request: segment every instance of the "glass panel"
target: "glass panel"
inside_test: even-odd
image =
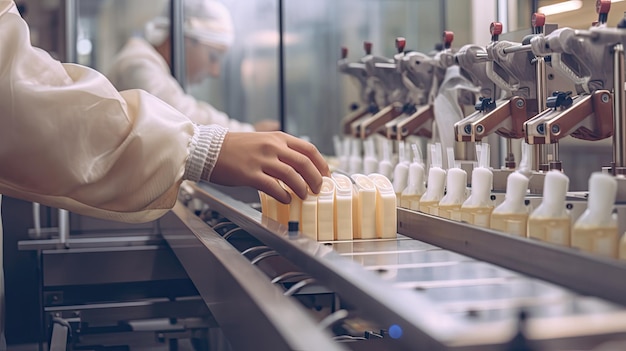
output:
[[[358,91],[348,77],[337,72],[337,61],[340,57],[340,48],[345,45],[349,50],[349,58],[355,61],[364,55],[362,47],[364,39],[373,42],[373,54],[391,57],[395,52],[395,37],[402,36],[407,37],[407,48],[428,52],[442,39],[440,0],[402,1],[323,0],[306,2],[288,1],[284,2],[285,26],[286,93],[286,130],[293,135],[306,135],[326,154],[332,154],[332,136],[338,133],[341,119],[349,110],[350,104],[358,101]]]
[[[235,0],[226,0],[222,1],[231,12],[235,33],[234,45],[229,49],[222,62],[221,74],[219,78],[210,78],[199,84],[192,84],[188,86],[190,93],[198,98],[209,102],[217,108],[224,111],[232,118],[249,123],[253,123],[266,119],[279,120],[278,103],[278,10],[277,0],[249,0],[244,2]]]

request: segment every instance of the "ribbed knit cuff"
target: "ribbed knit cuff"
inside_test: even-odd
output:
[[[194,125],[194,133],[190,145],[190,154],[186,164],[185,173],[183,179],[192,181],[209,180],[212,171],[216,163],[223,142],[228,129],[217,125]]]

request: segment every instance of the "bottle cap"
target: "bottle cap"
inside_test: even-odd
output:
[[[459,168],[450,168],[447,173],[447,186],[446,184],[447,191],[446,195],[440,200],[440,205],[460,205],[464,202],[465,198],[465,191],[467,183],[467,173],[463,170]]]
[[[471,194],[469,198],[463,203],[463,207],[483,207],[488,206],[492,203],[490,197],[493,184],[493,174],[490,169],[482,167],[475,167],[472,172],[472,179]]]
[[[446,171],[439,167],[431,167],[429,171],[428,178],[428,182],[426,191],[420,200],[420,202],[425,201],[440,201],[443,195],[445,189]]]
[[[297,221],[289,221],[288,224],[288,231],[291,232],[298,232],[299,230],[299,222]]]
[[[393,187],[395,192],[398,193],[402,192],[406,188],[408,184],[409,169],[409,165],[405,162],[401,162],[396,165],[393,174]]]

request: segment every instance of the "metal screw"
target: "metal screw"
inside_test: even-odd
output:
[[[558,125],[553,125],[551,128],[552,134],[558,134],[560,131],[560,126]]]
[[[545,131],[545,126],[542,122],[542,124],[537,125],[536,129],[539,134],[544,135]]]
[[[520,108],[524,107],[525,103],[524,100],[519,99],[519,100],[516,101],[516,105],[519,109]]]
[[[471,125],[467,124],[464,127],[464,132],[467,134],[471,134]]]
[[[601,100],[604,103],[608,103],[610,99],[609,94],[605,94],[607,93],[603,94],[602,93]]]
[[[476,130],[478,134],[482,134],[484,131],[484,127],[481,125],[477,125],[476,128]]]

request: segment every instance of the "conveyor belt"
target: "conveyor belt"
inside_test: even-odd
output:
[[[593,296],[611,297],[611,294],[596,294],[598,287],[580,288],[578,283],[566,285],[591,296],[582,296],[564,287],[524,275],[528,274],[559,282],[558,271],[563,265],[556,264],[545,269],[548,273],[537,272],[552,256],[566,260],[566,264],[591,262],[593,268],[606,267],[615,269],[608,274],[616,274],[622,269],[621,264],[595,259],[563,250],[541,245],[538,250],[543,255],[534,261],[534,246],[516,243],[498,254],[502,240],[511,239],[497,233],[475,229],[467,232],[495,236],[492,242],[483,242],[477,253],[471,249],[476,242],[458,234],[466,227],[451,227],[452,222],[399,209],[399,231],[407,235],[438,239],[426,243],[400,234],[393,240],[361,240],[318,243],[298,234],[289,233],[285,227],[264,217],[249,205],[233,199],[208,185],[199,184],[194,195],[204,201],[211,209],[232,222],[267,247],[266,252],[283,257],[329,290],[334,292],[361,317],[387,330],[402,331],[401,336],[394,333],[395,338],[386,337],[394,349],[414,350],[417,346],[430,350],[471,349],[488,350],[504,350],[517,330],[519,310],[523,310],[530,316],[526,330],[529,338],[548,349],[564,349],[568,347],[590,348],[605,340],[626,339],[626,311],[623,306]],[[191,213],[178,203],[173,213],[187,221],[194,221],[186,213]],[[530,269],[519,269],[520,257],[526,257]],[[456,252],[442,249],[449,240]],[[173,245],[175,251],[187,269],[184,259]],[[172,246],[174,237],[167,235],[166,239]],[[511,255],[512,264],[506,264],[507,254]],[[509,251],[521,247],[525,250],[515,253]],[[491,251],[484,248],[493,244]],[[592,274],[583,268],[583,274]],[[623,283],[612,281],[612,285]]]

